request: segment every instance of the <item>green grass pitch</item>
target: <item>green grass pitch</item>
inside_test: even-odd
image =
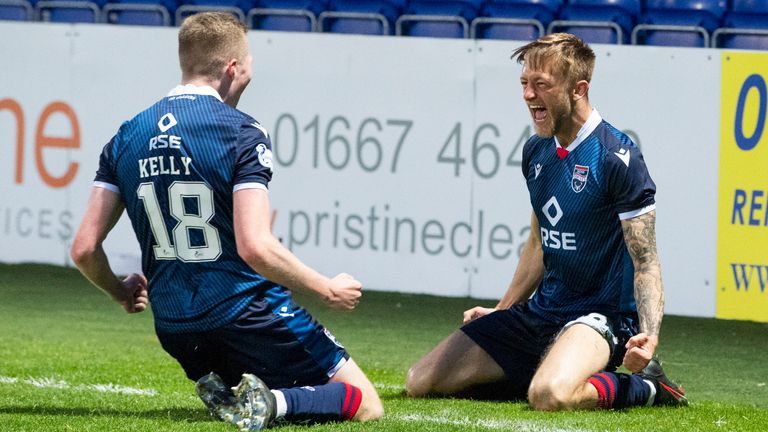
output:
[[[406,370],[415,361],[459,325],[462,310],[479,303],[489,305],[493,302],[367,291],[357,311],[347,314],[330,311],[308,299],[298,299],[336,334],[378,388],[385,404],[386,418],[369,424],[342,423],[310,426],[284,426],[277,431],[464,431],[472,430],[555,431],[768,431],[768,324],[668,316],[663,323],[661,353],[668,375],[684,384],[692,402],[689,408],[641,408],[617,412],[596,411],[559,413],[532,412],[525,404],[442,399],[412,400],[401,396]],[[186,379],[178,365],[161,349],[153,333],[151,313],[128,315],[73,270],[41,265],[0,265],[0,431],[235,431],[233,426],[212,420],[194,394],[193,384]]]

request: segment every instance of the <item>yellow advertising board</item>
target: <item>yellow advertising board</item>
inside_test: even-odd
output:
[[[768,53],[722,52],[721,123],[718,211],[717,284],[717,303],[716,314],[717,318],[751,320],[768,322],[768,130],[766,126],[766,109],[768,101]],[[698,151],[693,143],[689,143],[694,151]],[[706,173],[692,173],[692,175],[706,175]]]

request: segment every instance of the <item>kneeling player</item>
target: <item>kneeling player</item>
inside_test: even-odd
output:
[[[683,389],[667,379],[655,355],[663,312],[664,298],[655,235],[655,188],[638,147],[627,136],[603,120],[587,99],[595,58],[592,49],[574,35],[551,34],[517,49],[512,57],[523,64],[521,79],[523,95],[537,132],[524,146],[522,166],[533,208],[530,236],[522,251],[517,270],[506,293],[495,308],[477,307],[464,312],[465,327],[449,336],[408,371],[407,394],[417,397],[434,394],[505,398],[526,398],[536,410],[559,410],[589,408],[622,408],[635,405],[688,404]],[[636,374],[621,374],[613,372],[621,364]]]
[[[381,417],[384,410],[372,384],[337,341],[303,309],[294,304],[288,288],[313,293],[337,309],[355,309],[361,295],[361,283],[345,273],[329,279],[310,268],[279,243],[271,233],[268,187],[273,167],[269,135],[257,121],[235,108],[251,77],[252,56],[249,52],[246,27],[227,13],[201,13],[185,19],[179,32],[179,55],[183,82],[165,97],[123,125],[104,148],[88,207],[72,247],[72,258],[83,274],[131,313],[143,311],[151,299],[157,334],[164,349],[178,360],[190,379],[198,381],[197,392],[213,413],[245,430],[259,430],[282,418],[289,421],[370,420]],[[126,209],[141,247],[143,273],[120,281],[111,270],[101,244]]]

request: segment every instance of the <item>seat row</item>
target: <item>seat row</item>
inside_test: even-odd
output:
[[[361,34],[493,39],[531,40],[547,33],[562,31],[574,33],[591,43],[738,48],[751,49],[768,49],[768,0],[565,0],[430,0],[180,0],[84,0],[0,0],[0,19],[31,20],[57,22],[99,22],[117,24],[163,25],[180,24],[186,16],[202,11],[217,10],[229,12],[253,29],[292,31],[312,31]]]

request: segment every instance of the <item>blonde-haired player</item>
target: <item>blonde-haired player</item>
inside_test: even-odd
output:
[[[260,430],[283,418],[288,421],[371,420],[382,417],[383,407],[372,384],[330,332],[293,301],[289,288],[320,296],[331,307],[346,310],[356,308],[361,296],[361,282],[343,273],[329,279],[303,263],[271,235],[268,187],[273,171],[271,144],[266,129],[251,117],[235,108],[252,75],[252,62],[245,26],[226,13],[200,13],[186,19],[179,30],[179,57],[183,81],[165,97],[123,125],[104,148],[86,212],[72,247],[72,257],[83,274],[130,313],[143,311],[151,300],[156,332],[164,349],[178,360],[190,379],[197,381],[197,391],[212,413],[244,430]],[[125,209],[141,246],[143,275],[134,274],[120,281],[111,270],[101,244]]]

